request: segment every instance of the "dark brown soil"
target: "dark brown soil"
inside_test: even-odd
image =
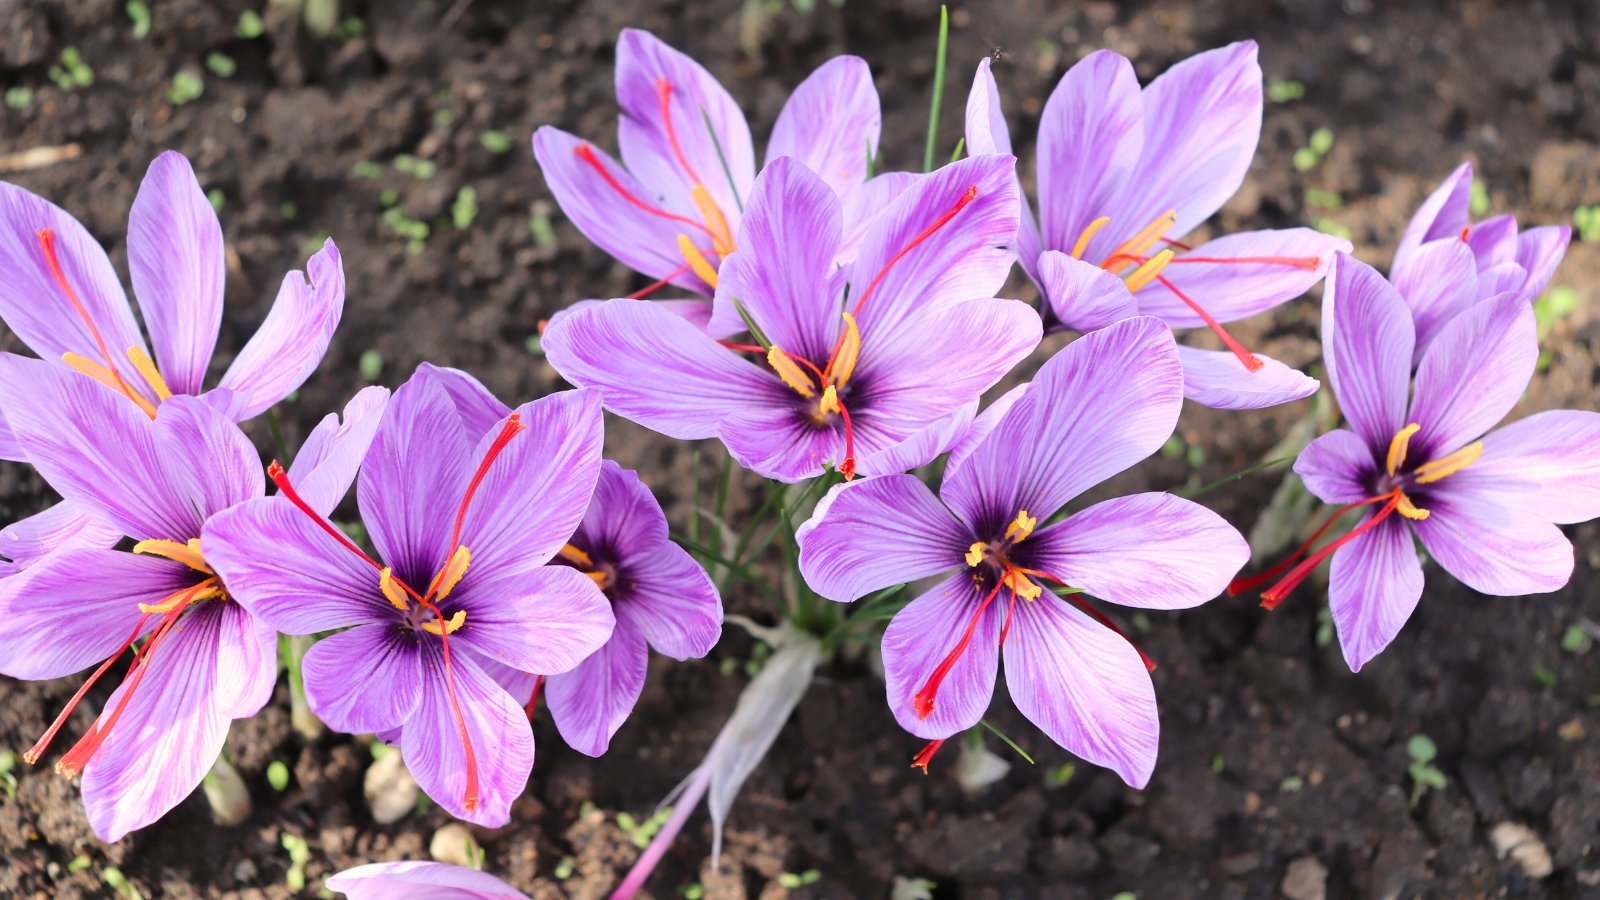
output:
[[[1600,654],[1563,651],[1563,633],[1596,612],[1600,524],[1570,528],[1580,565],[1567,590],[1535,599],[1482,598],[1433,575],[1419,612],[1389,651],[1357,677],[1317,635],[1319,600],[1308,590],[1274,614],[1228,599],[1186,614],[1154,615],[1139,642],[1154,658],[1165,723],[1160,767],[1144,793],[1086,765],[1063,787],[1046,787],[1046,775],[1071,760],[1000,702],[992,718],[1037,757],[976,797],[962,796],[946,759],[926,778],[906,766],[918,742],[897,730],[864,666],[828,666],[735,806],[720,874],[702,868],[710,833],[697,817],[650,885],[659,898],[702,880],[710,897],[785,896],[778,876],[815,869],[822,877],[799,897],[886,897],[897,878],[933,880],[937,897],[1272,897],[1319,862],[1328,896],[1569,896],[1600,893]],[[283,412],[291,442],[359,386],[357,359],[375,351],[392,386],[423,360],[470,369],[508,400],[556,389],[555,373],[527,347],[539,321],[577,298],[619,295],[643,283],[584,242],[556,211],[527,150],[531,129],[548,122],[613,145],[612,46],[620,27],[646,27],[706,63],[744,104],[763,135],[788,89],[828,56],[853,51],[873,63],[884,104],[886,166],[918,165],[929,97],[937,11],[917,0],[852,0],[805,15],[775,0],[755,57],[744,53],[740,2],[346,2],[363,33],[317,40],[273,4],[259,39],[234,36],[240,12],[262,1],[153,0],[154,28],[137,41],[120,0],[0,1],[0,85],[35,90],[28,109],[0,108],[0,153],[78,142],[82,158],[5,176],[71,209],[122,258],[126,211],[147,161],[165,147],[188,153],[206,186],[224,193],[223,227],[235,252],[220,366],[258,323],[281,276],[323,232],[336,236],[350,280],[346,313],[325,365]],[[1145,78],[1192,52],[1243,37],[1258,39],[1268,77],[1303,83],[1304,99],[1271,105],[1251,181],[1222,215],[1222,228],[1281,226],[1327,217],[1351,229],[1363,257],[1383,266],[1412,206],[1463,157],[1477,160],[1495,206],[1537,223],[1567,221],[1576,205],[1600,203],[1600,10],[1589,1],[1455,2],[1172,0],[1127,4],[1017,0],[956,5],[942,146],[954,145],[972,65],[991,50],[1018,137],[1030,135],[1047,90],[1070,62],[1101,45],[1132,55]],[[0,895],[36,897],[106,896],[111,865],[146,897],[288,896],[285,831],[309,841],[308,890],[339,869],[375,859],[421,858],[446,815],[434,808],[391,826],[374,825],[360,793],[367,749],[337,734],[307,746],[291,732],[283,694],[256,719],[235,726],[229,745],[256,801],[244,826],[217,828],[198,794],[158,824],[113,847],[91,838],[74,785],[42,768],[20,772],[14,797],[0,793]],[[536,723],[541,757],[512,827],[482,835],[487,867],[535,896],[596,897],[613,885],[637,852],[615,823],[618,811],[642,817],[699,758],[745,683],[720,665],[749,655],[750,641],[733,629],[707,663],[657,665],[636,714],[599,762],[565,749],[544,717]],[[1306,408],[1300,404],[1257,415],[1188,410],[1181,435],[1205,449],[1201,467],[1159,456],[1117,486],[1165,488],[1222,477],[1256,461]],[[1600,247],[1576,243],[1556,281],[1577,288],[1581,306],[1550,333],[1551,364],[1523,408],[1595,407]],[[618,422],[608,449],[682,512],[691,488],[688,449]],[[0,685],[0,748],[24,749],[75,687],[74,683]],[[1315,305],[1306,300],[1243,332],[1267,351],[1298,364],[1315,360]],[[1494,852],[1488,833],[1504,821],[1527,824],[1548,848],[1555,874],[1538,881]],[[1420,732],[1436,741],[1447,784],[1411,805],[1406,740]],[[1277,480],[1260,474],[1207,497],[1207,502],[1247,529]],[[0,471],[0,509],[8,521],[45,503],[45,489],[19,466]],[[411,219],[443,223],[414,255],[382,218],[387,189]],[[64,92],[46,74],[69,45],[95,70],[93,86]],[[1336,133],[1332,153],[1309,174],[1295,171],[1290,157],[1319,125]],[[205,75],[205,95],[177,108],[163,99],[180,68]],[[476,188],[478,214],[460,231],[447,221],[459,188]],[[436,163],[431,179],[399,174],[389,163],[403,153]],[[1340,191],[1343,209],[1307,208],[1307,187]],[[274,793],[263,773],[274,759],[291,767],[291,787]],[[479,138],[491,128],[512,136],[510,152],[492,153]],[[205,70],[212,51],[238,64],[230,79]],[[756,597],[733,595],[729,609],[767,618]],[[541,246],[529,221],[548,215],[556,240]]]

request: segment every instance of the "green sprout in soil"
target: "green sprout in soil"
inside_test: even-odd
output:
[[[328,232],[324,230],[319,230],[307,238],[300,246],[300,253],[304,256],[309,256],[314,254],[321,249],[326,241],[330,236]]]
[[[1304,779],[1300,776],[1296,775],[1292,775],[1285,778],[1280,782],[1279,789],[1281,793],[1296,793],[1302,790],[1304,786]]]
[[[1306,91],[1305,85],[1296,80],[1271,78],[1267,80],[1266,91],[1268,99],[1275,103],[1288,103],[1304,98]]]
[[[1306,205],[1324,208],[1330,210],[1336,210],[1343,207],[1343,198],[1339,192],[1322,188],[1308,187],[1305,191],[1305,199]]]
[[[391,161],[395,171],[423,180],[431,179],[437,172],[437,165],[430,160],[424,159],[408,154],[400,154]]]
[[[1584,242],[1595,242],[1600,241],[1600,204],[1577,207],[1573,213],[1573,222],[1580,240]]]
[[[484,131],[480,136],[480,142],[484,148],[497,155],[502,155],[509,152],[513,144],[513,138],[504,131],[496,130]]]
[[[124,873],[119,869],[113,866],[108,866],[101,870],[101,880],[115,892],[117,896],[130,900],[143,900],[143,895],[133,883],[129,881]]]
[[[132,35],[137,40],[141,40],[149,34],[152,22],[151,14],[148,6],[140,0],[129,0],[125,6],[125,10],[132,24]]]
[[[233,58],[223,53],[214,51],[208,54],[205,60],[205,67],[220,78],[230,78],[237,72],[237,64]]]
[[[1470,183],[1469,194],[1469,213],[1475,217],[1482,217],[1489,212],[1491,204],[1486,184],[1481,178],[1476,178]]]
[[[1418,733],[1409,739],[1406,746],[1407,753],[1412,761],[1408,768],[1408,772],[1413,782],[1413,787],[1410,804],[1415,807],[1419,802],[1428,789],[1442,790],[1447,782],[1445,775],[1431,764],[1437,755],[1436,745],[1427,735]]]
[[[188,69],[182,69],[174,74],[171,85],[164,95],[166,102],[173,106],[182,106],[200,98],[204,92],[204,79],[197,73]]]
[[[1314,639],[1317,647],[1325,647],[1331,645],[1335,637],[1335,630],[1330,609],[1326,607],[1320,607],[1317,613],[1317,628]]]
[[[1065,786],[1072,780],[1076,773],[1076,766],[1071,762],[1045,771],[1044,783],[1047,789],[1058,789]]]
[[[809,869],[802,873],[796,873],[784,872],[779,875],[777,881],[781,887],[792,890],[819,882],[822,874],[816,869]]]
[[[292,221],[298,217],[298,205],[291,201],[284,201],[280,206],[280,213],[285,220]]]
[[[1319,127],[1313,131],[1307,145],[1296,150],[1292,160],[1294,168],[1298,171],[1307,172],[1317,167],[1334,145],[1334,132],[1326,127]]]
[[[478,213],[477,195],[475,188],[469,185],[465,185],[460,188],[451,208],[451,220],[456,230],[467,230]]]
[[[630,842],[640,849],[644,849],[670,818],[672,807],[664,807],[647,820],[640,822],[627,812],[618,812],[616,819],[619,829],[629,836]]]
[[[1313,225],[1319,231],[1349,240],[1353,238],[1353,232],[1346,226],[1327,216],[1316,218]]]
[[[1558,676],[1556,672],[1543,664],[1535,664],[1531,673],[1535,682],[1544,688],[1550,688],[1555,686],[1558,682]]]
[[[17,779],[14,771],[16,767],[18,756],[13,750],[2,750],[0,754],[0,790],[8,798],[14,797],[17,789]]]
[[[575,872],[575,862],[572,856],[562,857],[553,870],[551,875],[559,881],[564,881],[570,878]]]
[[[69,873],[76,873],[84,871],[92,867],[93,861],[89,856],[79,853],[67,864],[66,868]]]
[[[535,210],[530,214],[529,223],[530,231],[537,246],[541,248],[546,248],[554,245],[556,241],[555,231],[546,207],[536,204]]]
[[[259,38],[265,31],[265,24],[259,12],[252,10],[246,10],[240,14],[234,29],[234,34],[241,39],[248,40]]]
[[[1219,753],[1212,756],[1210,763],[1210,768],[1213,774],[1222,774],[1226,768],[1226,764],[1224,756]]]
[[[21,86],[7,88],[4,97],[5,105],[9,108],[22,110],[29,108],[34,102],[34,92],[29,88]]]
[[[358,370],[363,379],[370,382],[375,381],[380,377],[384,367],[384,359],[380,352],[374,349],[369,349],[362,352],[358,361]]]
[[[215,211],[219,213],[223,210],[226,200],[226,194],[220,189],[214,188],[209,190],[206,194],[208,201]]]
[[[365,179],[375,179],[379,177],[383,174],[383,168],[378,164],[369,160],[358,160],[352,167],[352,173],[355,177]]]
[[[705,889],[703,885],[699,883],[681,885],[678,889],[678,893],[687,900],[704,900],[705,894]]]
[[[406,247],[409,255],[419,255],[425,247],[425,243],[432,231],[430,224],[409,217],[401,207],[395,205],[385,210],[381,219],[390,229],[407,240]]]
[[[77,47],[69,46],[62,51],[59,64],[49,68],[47,73],[53,82],[64,91],[71,91],[77,88],[85,88],[93,84],[94,78],[93,70],[85,63]]]
[[[356,17],[350,17],[339,23],[335,28],[333,34],[337,40],[349,40],[361,37],[366,33],[366,24],[363,19]]]
[[[286,790],[290,781],[290,772],[286,764],[280,760],[274,760],[267,765],[266,774],[269,785],[277,792],[282,792]]]
[[[1562,650],[1570,654],[1580,656],[1589,652],[1594,646],[1594,636],[1586,624],[1575,624],[1568,627],[1563,634],[1560,643]]]
[[[308,842],[302,837],[286,831],[281,836],[281,845],[289,855],[291,863],[285,875],[285,883],[293,891],[304,890],[306,885],[305,866],[311,860]]]

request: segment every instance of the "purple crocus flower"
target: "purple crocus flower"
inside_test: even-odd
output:
[[[396,391],[361,469],[357,493],[364,524],[384,563],[366,554],[318,511],[306,505],[280,469],[271,470],[282,495],[244,504],[208,522],[203,539],[210,560],[240,604],[285,634],[309,634],[349,628],[315,643],[303,658],[307,704],[330,728],[351,733],[376,733],[398,742],[409,770],[430,796],[458,817],[495,828],[508,822],[510,803],[522,792],[533,763],[533,737],[522,707],[485,672],[480,657],[526,672],[566,672],[606,642],[614,623],[609,607],[595,582],[567,566],[544,565],[567,543],[589,502],[600,467],[602,424],[598,398],[586,392],[564,392],[524,405],[484,430],[469,428],[448,390],[425,368]]]
[[[428,861],[398,861],[367,864],[342,871],[328,878],[325,885],[330,889],[347,895],[354,900],[528,900],[527,896],[493,875],[461,866]]]
[[[855,261],[841,269],[834,261],[842,235],[840,204],[833,190],[808,168],[788,159],[775,160],[757,178],[740,231],[741,250],[722,268],[710,332],[726,334],[748,327],[758,345],[722,343],[655,305],[618,300],[572,312],[551,324],[543,342],[548,358],[565,379],[600,391],[609,410],[676,439],[720,438],[737,462],[765,476],[792,483],[819,474],[829,463],[845,474],[879,474],[890,457],[898,468],[906,455],[890,452],[974,400],[1036,346],[1041,334],[1038,318],[1023,302],[993,299],[1011,267],[1018,210],[1012,157],[994,155],[964,159],[916,182],[882,212],[867,229]]]
[[[1002,649],[1008,690],[1017,707],[1053,740],[1086,760],[1111,768],[1137,788],[1147,783],[1155,761],[1159,728],[1153,688],[1143,655],[1080,596],[1049,593],[1042,582],[1075,587],[1106,601],[1146,609],[1188,609],[1217,595],[1249,557],[1245,540],[1221,518],[1197,504],[1163,493],[1138,494],[1097,503],[1041,528],[1079,494],[1155,452],[1173,432],[1183,400],[1183,374],[1170,331],[1158,318],[1134,317],[1086,335],[1047,361],[1031,384],[979,418],[977,439],[952,449],[938,496],[912,475],[887,476],[835,487],[800,533],[800,568],[808,584],[825,597],[848,603],[879,590],[934,576],[945,579],[897,613],[883,636],[883,658],[891,711],[906,730],[937,742],[977,724],[991,698]]]
[[[1329,595],[1332,616],[1348,665],[1357,671],[1390,643],[1412,613],[1422,594],[1424,579],[1413,535],[1444,570],[1481,594],[1511,596],[1553,591],[1567,584],[1574,567],[1573,547],[1557,526],[1600,517],[1600,413],[1570,410],[1542,412],[1487,434],[1520,400],[1537,365],[1536,319],[1524,295],[1510,291],[1480,302],[1446,322],[1422,358],[1411,389],[1415,334],[1410,311],[1397,290],[1372,268],[1340,253],[1323,307],[1323,346],[1328,375],[1350,427],[1320,436],[1301,453],[1294,467],[1314,496],[1340,506],[1323,527],[1355,508],[1369,511],[1354,529],[1300,560],[1311,543],[1268,573],[1235,584],[1236,592],[1282,575],[1263,595],[1264,605],[1273,606],[1331,555]]]
[[[1570,243],[1571,229],[1565,226],[1546,226],[1520,231],[1513,215],[1491,217],[1474,225],[1470,219],[1470,199],[1473,174],[1471,163],[1462,163],[1417,210],[1402,237],[1391,268],[1391,281],[1411,310],[1416,336],[1413,365],[1419,363],[1426,349],[1450,319],[1476,303],[1505,292],[1518,292],[1530,301],[1544,291]]]
[[[593,242],[630,267],[660,281],[634,296],[641,297],[669,284],[709,298],[716,287],[720,265],[737,247],[736,239],[756,172],[749,125],[732,97],[701,65],[642,30],[624,29],[616,45],[616,91],[622,111],[617,130],[623,166],[586,141],[551,126],[541,127],[533,136],[534,154],[563,213]],[[865,220],[907,183],[903,175],[867,180],[870,161],[876,154],[881,122],[879,101],[867,62],[855,56],[839,56],[820,67],[796,88],[778,116],[767,149],[767,161],[789,156],[813,170],[843,201],[856,222]],[[671,301],[668,307],[703,326],[711,308],[705,300]]]
[[[224,242],[217,214],[200,187],[186,158],[170,150],[153,160],[131,208],[127,240],[129,269],[154,353],[153,359],[109,257],[83,226],[66,211],[15,185],[0,182],[0,318],[33,352],[91,376],[153,418],[160,404],[172,396],[203,396],[210,402],[226,397],[225,415],[240,422],[259,414],[299,387],[321,361],[342,312],[344,279],[338,251],[331,240],[307,262],[307,273],[288,272],[270,314],[219,380],[220,394],[202,387],[221,324],[225,274]],[[114,530],[70,501],[31,519],[14,524],[0,541],[0,551],[19,569],[57,546],[109,547],[117,541]],[[21,448],[4,427],[7,410],[0,414],[0,458],[22,461]]]
[[[99,838],[112,842],[162,816],[197,787],[220,753],[231,719],[252,716],[270,697],[276,674],[275,633],[233,600],[200,544],[204,523],[221,511],[263,493],[262,466],[250,441],[218,406],[192,397],[174,397],[161,404],[153,420],[125,399],[66,367],[10,354],[0,355],[0,402],[27,457],[57,493],[137,541],[130,552],[100,547],[62,547],[0,584],[0,613],[10,625],[0,648],[0,673],[34,681],[63,677],[102,663],[42,738],[23,757],[36,762],[93,683],[142,637],[134,662],[89,731],[56,764],[57,772],[81,776],[88,819]],[[330,511],[347,489],[376,426],[387,392],[375,387],[353,399],[342,425],[335,418],[318,426],[296,466],[314,506]]]
[[[715,645],[721,634],[722,604],[715,586],[700,564],[670,539],[667,520],[657,500],[635,472],[606,459],[582,522],[551,563],[573,566],[597,584],[610,602],[617,623],[605,645],[563,674],[535,675],[482,659],[488,669],[521,705],[530,706],[542,689],[559,732],[569,745],[590,756],[603,756],[612,737],[628,717],[643,689],[650,648],[679,660],[703,657]],[[423,365],[451,395],[469,431],[486,431],[511,411],[472,376],[462,371]]]
[[[1048,327],[1088,331],[1134,314],[1157,316],[1174,329],[1210,328],[1228,350],[1208,351],[1180,345],[1187,398],[1204,405],[1227,409],[1261,408],[1302,398],[1316,391],[1318,382],[1277,361],[1246,349],[1223,325],[1259,314],[1298,296],[1324,277],[1332,252],[1352,247],[1346,240],[1304,228],[1235,233],[1191,247],[1182,238],[1215,213],[1242,184],[1259,140],[1263,110],[1262,77],[1255,44],[1246,40],[1181,61],[1141,90],[1130,61],[1106,49],[1086,56],[1063,76],[1044,107],[1037,140],[1039,216],[1025,215],[1018,238],[1021,263],[1043,294]],[[980,63],[967,107],[967,146],[972,153],[1010,152],[1010,140],[988,59]]]

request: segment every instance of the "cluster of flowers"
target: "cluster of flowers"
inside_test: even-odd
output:
[[[40,359],[0,355],[0,457],[30,463],[63,500],[1,532],[0,616],[13,624],[0,648],[0,673],[45,680],[99,666],[26,758],[36,761],[92,684],[131,651],[128,674],[56,770],[81,777],[90,823],[108,841],[154,821],[194,790],[221,750],[231,720],[258,712],[277,680],[276,634],[322,635],[302,661],[307,702],[330,727],[396,743],[421,786],[456,817],[501,826],[534,765],[530,714],[542,693],[563,739],[585,754],[602,754],[641,692],[649,649],[680,659],[706,655],[721,634],[722,600],[702,564],[672,539],[662,509],[638,476],[602,458],[602,408],[677,440],[719,439],[735,463],[774,481],[829,487],[791,538],[807,589],[842,604],[916,585],[881,636],[889,708],[901,727],[929,741],[918,762],[985,715],[1004,654],[1007,690],[1020,711],[1056,743],[1141,788],[1155,767],[1159,729],[1150,662],[1094,603],[1173,611],[1260,586],[1272,607],[1331,555],[1330,605],[1346,660],[1357,670],[1393,640],[1423,592],[1413,533],[1439,567],[1481,593],[1512,595],[1557,590],[1572,575],[1572,548],[1557,526],[1600,516],[1600,413],[1556,410],[1485,435],[1521,398],[1539,356],[1532,308],[1571,237],[1564,227],[1519,231],[1511,216],[1470,223],[1465,165],[1415,214],[1386,281],[1339,238],[1300,227],[1185,242],[1241,185],[1260,136],[1263,80],[1251,42],[1195,55],[1141,89],[1128,59],[1102,50],[1068,70],[1044,107],[1037,144],[1037,216],[1023,193],[988,60],[980,64],[966,108],[966,158],[927,174],[871,173],[881,129],[878,99],[865,61],[838,57],[800,84],[778,118],[758,170],[747,122],[730,96],[700,65],[641,31],[624,31],[617,48],[620,164],[586,141],[547,126],[533,136],[534,153],[565,215],[596,244],[656,282],[633,297],[577,303],[551,320],[542,340],[549,361],[576,389],[509,408],[466,373],[423,364],[395,393],[368,387],[311,431],[291,463],[266,466],[240,427],[293,392],[318,365],[343,309],[344,278],[333,242],[287,277],[269,317],[212,389],[203,387],[222,320],[222,231],[186,160],[169,152],[153,163],[130,213],[127,257],[153,359],[107,256],[70,215],[20,188],[0,184],[0,317]],[[1237,411],[1307,398],[1318,381],[1244,346],[1225,327],[1294,299],[1322,280],[1325,369],[1349,426],[1315,439],[1294,466],[1310,491],[1336,508],[1311,542],[1271,571],[1239,579],[1250,549],[1236,529],[1199,504],[1164,493],[1133,494],[1073,509],[1075,498],[1154,453],[1172,436],[1184,400]],[[987,408],[979,401],[1057,329],[1083,333]],[[346,890],[455,876],[404,864],[340,876]],[[1041,305],[995,297],[1018,262],[1040,291]],[[361,530],[329,519],[355,481]],[[1207,329],[1224,350],[1181,345],[1173,330]],[[1341,516],[1360,510],[1360,522],[1315,547]],[[692,298],[646,299],[672,286]]]

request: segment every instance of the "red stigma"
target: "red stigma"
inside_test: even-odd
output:
[[[659,99],[659,106],[668,142],[678,162],[693,184],[703,183],[687,159],[678,140],[671,113],[671,97],[675,88],[665,77],[657,79],[656,85]]]
[[[148,614],[141,617],[127,640],[97,668],[68,702],[65,707],[40,739],[28,750],[23,754],[24,761],[31,765],[38,761],[67,720],[90,689],[98,680],[137,639],[149,617]]]
[[[681,276],[692,267],[689,263],[685,262],[666,276],[639,290],[627,295],[627,299],[639,300],[667,286],[675,279]]]
[[[604,165],[590,144],[585,143],[578,146],[574,152],[584,162],[593,168],[609,186],[629,203],[652,215],[680,223],[698,230],[708,235],[712,234],[705,225],[688,217],[669,212],[644,201],[628,191]]]
[[[141,404],[141,399],[126,382],[119,372],[107,345],[93,318],[67,278],[58,256],[54,229],[46,227],[36,230],[37,239],[50,275],[87,328],[106,365],[108,371],[122,393]]]
[[[845,458],[838,468],[840,472],[847,481],[853,479],[856,473],[857,462],[855,456],[853,427],[849,411],[843,402],[839,401],[838,405],[840,414],[844,424],[846,445],[845,452]]]
[[[445,556],[446,561],[453,556],[460,545],[460,537],[466,515],[471,502],[493,463],[501,454],[514,437],[528,428],[521,420],[520,413],[512,413],[508,418],[486,452],[471,480],[460,503],[454,524],[449,549]]]
[[[1462,242],[1468,242],[1471,230],[1471,226],[1469,225],[1463,227],[1460,232],[1459,237]]]
[[[1250,589],[1274,576],[1286,565],[1306,552],[1312,542],[1319,538],[1338,517],[1353,508],[1383,501],[1384,506],[1368,520],[1308,556],[1262,594],[1262,608],[1273,610],[1326,559],[1348,543],[1375,527],[1391,515],[1398,507],[1404,495],[1397,489],[1390,493],[1349,504],[1335,511],[1310,539],[1285,561],[1267,572],[1250,579],[1237,579],[1229,587],[1230,595]]]
[[[858,299],[851,315],[859,318],[865,302],[893,266],[948,223],[977,197],[979,188],[975,185],[971,185],[951,208],[942,214],[912,239],[884,264]]]
[[[1163,275],[1157,274],[1156,279],[1184,303],[1221,339],[1224,344],[1250,372],[1257,372],[1265,365],[1231,335],[1226,329],[1199,304],[1187,295]]]
[[[921,768],[924,775],[929,774],[929,766],[946,739],[937,739],[929,742],[917,752],[911,763],[911,768]]]
[[[1003,583],[998,581],[982,600],[971,617],[961,637],[955,646],[940,662],[912,698],[912,709],[918,719],[926,719],[934,712],[937,691],[952,668],[969,647],[978,621],[998,594]]]
[[[268,477],[278,488],[281,496],[288,500],[305,514],[325,532],[331,536],[346,549],[380,572],[384,567],[358,547],[352,540],[320,514],[310,507],[294,488],[287,473],[279,461],[274,458],[269,465],[267,471]],[[396,578],[397,582],[415,597],[417,595]]]
[[[525,711],[527,716],[530,721],[534,718],[538,704],[539,699],[545,680],[545,675],[536,676],[530,699],[525,705]]]

